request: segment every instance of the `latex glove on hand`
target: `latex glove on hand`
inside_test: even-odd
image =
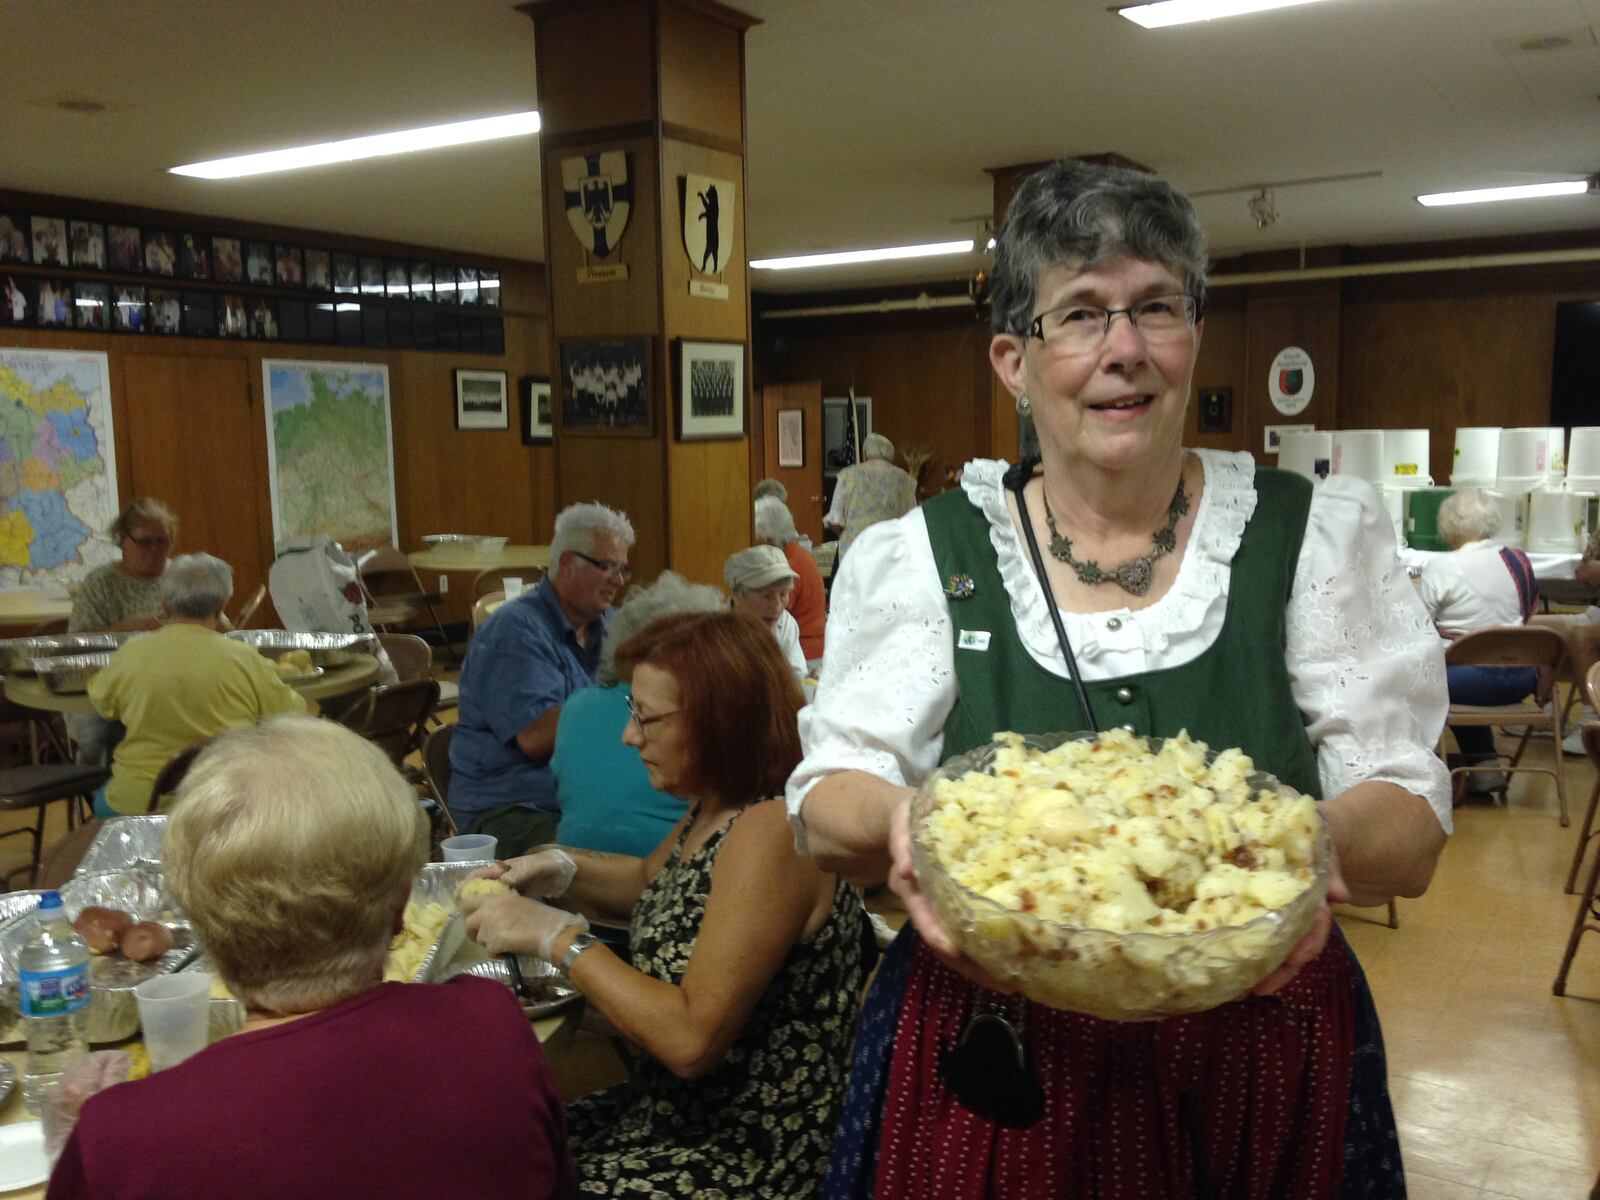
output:
[[[563,931],[571,929],[575,933],[589,930],[589,923],[585,917],[522,896],[510,895],[483,899],[474,905],[466,918],[466,932],[483,950],[495,955],[510,953],[535,956],[547,962],[554,962],[554,944]]]
[[[570,886],[577,873],[576,863],[565,851],[555,846],[547,846],[525,855],[505,860],[473,872],[469,878],[484,878],[499,879],[514,890],[525,895],[552,898],[562,896]]]

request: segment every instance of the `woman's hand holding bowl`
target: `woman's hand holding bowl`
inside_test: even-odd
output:
[[[1308,930],[1291,951],[1282,965],[1268,975],[1252,989],[1253,994],[1262,996],[1271,995],[1289,984],[1304,966],[1318,956],[1324,948],[1332,928],[1331,902],[1347,902],[1352,899],[1340,869],[1337,846],[1330,842],[1329,879],[1325,898]]]

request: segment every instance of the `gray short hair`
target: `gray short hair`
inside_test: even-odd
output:
[[[221,610],[233,593],[233,578],[231,568],[223,560],[207,554],[199,553],[179,556],[170,560],[159,582],[159,595],[165,607],[175,617],[194,619],[211,617]]]
[[[785,485],[777,479],[767,478],[759,482],[754,489],[753,498],[758,501],[764,498],[770,497],[786,503],[788,494]]]
[[[784,546],[799,540],[799,535],[791,512],[781,500],[769,496],[756,499],[754,507],[754,532],[758,540]]]
[[[1467,543],[1491,538],[1499,531],[1502,521],[1502,511],[1483,490],[1470,488],[1455,492],[1445,500],[1438,510],[1437,525],[1440,536],[1454,549]]]
[[[569,506],[556,516],[550,548],[550,571],[559,570],[563,555],[569,552],[592,552],[597,538],[611,536],[630,548],[637,538],[630,521],[624,514],[598,503],[578,503]]]
[[[428,852],[427,822],[410,787],[380,748],[334,721],[287,714],[221,734],[198,757],[177,792],[162,844],[167,881],[230,991],[250,1006],[283,1013],[314,1011],[370,988],[383,967],[396,917]]]
[[[648,586],[633,588],[621,606],[615,610],[607,622],[596,679],[601,686],[611,686],[620,681],[615,662],[617,649],[657,618],[681,613],[719,611],[727,604],[721,592],[711,586],[691,583],[677,573],[667,570]]]
[[[886,436],[877,433],[873,433],[866,436],[862,442],[862,457],[864,461],[876,460],[893,461],[895,450],[893,444]]]
[[[991,274],[991,321],[994,332],[1024,336],[1032,319],[1039,274],[1055,266],[1070,265],[1086,268],[1120,255],[1163,264],[1176,272],[1203,312],[1207,259],[1206,238],[1190,200],[1171,185],[1141,171],[1062,159],[1028,177],[1016,192],[998,236],[995,262]]]

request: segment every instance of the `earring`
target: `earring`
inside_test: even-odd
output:
[[[1025,392],[1017,398],[1016,405],[1016,409],[1019,415],[1026,417],[1031,415],[1031,401]]]

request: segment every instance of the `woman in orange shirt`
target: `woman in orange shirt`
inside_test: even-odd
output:
[[[773,497],[763,497],[755,501],[755,533],[757,540],[781,548],[796,577],[786,606],[798,625],[801,648],[809,671],[814,675],[820,670],[824,652],[827,598],[820,572],[810,551],[800,542],[792,514],[782,501]]]

